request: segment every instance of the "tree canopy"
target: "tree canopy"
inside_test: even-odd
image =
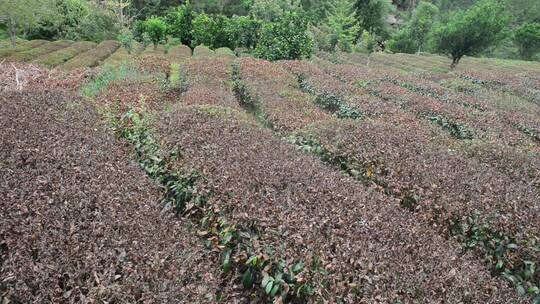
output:
[[[534,55],[540,52],[540,23],[526,23],[516,29],[514,36],[514,41],[518,46],[521,57],[525,59],[532,59]]]
[[[504,30],[508,23],[510,17],[506,14],[504,5],[491,0],[481,0],[468,10],[459,10],[450,14],[447,19],[435,26],[431,34],[431,47],[436,52],[447,54],[452,57],[452,69],[456,66],[464,55],[475,55],[501,40],[504,36]]]

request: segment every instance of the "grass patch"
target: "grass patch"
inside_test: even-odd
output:
[[[81,89],[82,95],[91,98],[95,98],[114,81],[123,79],[140,77],[140,74],[136,68],[129,64],[125,63],[118,67],[111,65],[105,65],[99,74],[90,82]]]
[[[183,66],[177,63],[172,63],[170,69],[169,84],[170,88],[176,91],[183,92],[187,90],[188,86],[187,75],[186,70],[181,67]]]

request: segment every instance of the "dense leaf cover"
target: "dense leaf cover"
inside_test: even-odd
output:
[[[16,63],[0,63],[0,90],[5,92],[0,114],[2,149],[0,188],[7,198],[0,235],[2,283],[0,295],[15,301],[76,301],[217,302],[337,302],[424,302],[525,303],[538,296],[540,169],[539,119],[540,107],[534,98],[539,88],[538,65],[465,58],[456,71],[449,72],[442,57],[401,54],[396,55],[322,54],[313,60],[272,62],[250,58],[237,58],[228,51],[198,47],[192,57],[189,48],[178,46],[117,49],[86,66],[107,62],[99,68],[65,72]],[[68,47],[49,55],[72,52]],[[101,117],[109,123],[112,130],[105,129]],[[51,93],[51,89],[63,90],[66,94]],[[74,96],[79,92],[87,99]]]

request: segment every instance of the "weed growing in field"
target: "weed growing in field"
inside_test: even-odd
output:
[[[537,268],[540,255],[540,244],[538,238],[531,238],[531,240],[524,242],[520,242],[510,236],[501,233],[492,229],[486,222],[482,222],[479,215],[475,214],[464,219],[455,219],[450,225],[450,233],[462,243],[465,250],[478,250],[484,256],[484,260],[490,265],[492,273],[496,275],[500,275],[513,285],[521,296],[528,294],[534,296],[534,303],[539,303],[540,299],[540,272]]]
[[[120,117],[115,124],[118,127],[114,130],[118,136],[133,144],[138,162],[148,175],[158,183],[164,190],[164,196],[162,200],[162,204],[167,207],[172,207],[177,214],[181,214],[195,207],[202,208],[207,198],[197,190],[196,182],[199,178],[198,173],[194,171],[188,172],[172,172],[168,165],[181,156],[179,152],[176,148],[171,151],[165,152],[155,140],[147,127],[147,123],[139,112],[137,112],[132,109]]]
[[[117,67],[110,65],[105,65],[97,76],[89,83],[83,87],[82,87],[81,91],[84,96],[91,98],[95,98],[106,88],[114,81],[127,78],[134,77],[132,78],[138,77],[139,73],[134,67],[125,63]]]
[[[540,142],[540,131],[530,128],[520,125],[516,127],[519,129],[519,130],[533,139],[539,142]]]
[[[171,89],[181,92],[185,92],[187,90],[188,84],[185,69],[182,69],[181,65],[179,64],[174,63],[172,64],[171,64],[169,80],[169,84]]]
[[[298,134],[287,138],[288,142],[292,143],[304,152],[315,155],[325,163],[337,168],[348,175],[365,184],[375,184],[384,190],[385,194],[392,196],[400,200],[400,206],[412,212],[416,212],[421,199],[421,197],[411,190],[407,190],[402,193],[397,193],[391,189],[385,182],[377,178],[375,171],[376,169],[374,164],[367,165],[361,164],[344,155],[338,155],[326,148],[315,138],[311,136],[305,136]]]
[[[335,114],[338,118],[343,119],[359,119],[363,117],[363,114],[358,108],[348,104],[344,99],[331,93],[327,92],[321,92],[317,90],[309,84],[306,80],[304,76],[300,75],[296,78],[298,79],[299,86],[302,91],[311,95],[315,96],[315,103],[323,109]]]
[[[213,237],[209,238],[217,241],[218,247],[222,249],[221,258],[222,272],[227,273],[235,271],[240,275],[240,279],[243,287],[249,289],[259,286],[266,296],[273,301],[287,302],[302,301],[307,297],[314,294],[314,288],[310,282],[310,273],[304,266],[304,262],[299,261],[289,265],[283,261],[275,258],[270,254],[260,254],[254,248],[254,240],[259,238],[258,233],[252,233],[253,229],[242,228],[229,223],[223,216],[216,217],[211,211],[201,222],[203,226],[208,228]]]
[[[358,80],[353,84],[357,87],[362,89],[368,87],[370,85],[370,81],[366,80]]]
[[[431,122],[438,125],[448,132],[453,136],[459,139],[474,139],[474,131],[466,126],[453,121],[441,115],[426,115],[426,118]]]

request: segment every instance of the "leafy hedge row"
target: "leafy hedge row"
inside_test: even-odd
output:
[[[540,87],[534,79],[532,83],[527,76],[520,75],[516,75],[514,71],[510,73],[506,73],[499,71],[494,71],[487,73],[480,73],[472,70],[459,71],[458,77],[476,84],[484,86],[490,89],[506,92],[516,95],[536,104],[540,104]],[[535,69],[531,74],[537,73],[539,69]]]
[[[180,99],[182,103],[188,105],[217,105],[235,108],[240,108],[233,94],[230,89],[231,67],[232,62],[230,58],[219,57],[205,58],[197,58],[195,57],[183,63],[180,68],[183,77],[182,81],[187,89]]]
[[[304,83],[310,87],[315,93],[324,96],[333,96],[332,99],[338,99],[349,105],[348,107],[356,109],[367,116],[374,117],[400,111],[396,106],[371,95],[368,91],[363,88],[369,83],[367,82],[360,84],[352,85],[339,80],[323,70],[320,66],[313,62],[303,61],[280,61],[279,64],[286,69],[297,76],[301,76]]]
[[[110,40],[108,40],[100,43],[94,48],[86,52],[80,54],[74,57],[66,62],[59,67],[63,69],[70,70],[79,68],[92,67],[96,67],[108,57],[116,51],[120,46],[119,42]]]
[[[28,62],[37,58],[43,55],[45,55],[68,47],[74,42],[65,40],[58,40],[60,41],[49,42],[42,44],[37,47],[32,48],[25,51],[21,51],[17,52],[10,56],[6,58],[7,61],[24,62]]]
[[[215,252],[200,242],[196,229],[157,208],[160,192],[126,154],[126,148],[112,136],[91,104],[67,94],[55,92],[44,86],[47,91],[0,93],[0,138],[10,139],[0,145],[1,180],[0,184],[2,219],[0,226],[1,301],[13,303],[58,303],[90,301],[101,302],[146,302],[161,303],[173,301],[188,303],[203,303],[208,294],[220,289],[220,274]]]
[[[293,269],[299,256],[309,267],[295,277],[310,278],[307,282],[313,283],[313,299],[339,300],[349,303],[377,299],[391,302],[418,299],[486,301],[517,301],[502,283],[492,278],[478,265],[454,251],[453,246],[435,233],[428,223],[400,210],[388,198],[372,193],[352,180],[329,169],[315,160],[302,154],[267,131],[256,126],[235,110],[212,107],[188,107],[177,105],[169,112],[161,115],[156,124],[156,134],[170,147],[181,146],[183,158],[180,163],[188,165],[199,172],[204,172],[206,186],[212,194],[207,201],[208,206],[216,206],[229,217],[227,222],[240,227],[257,227],[260,237],[253,256],[265,255],[284,260],[287,269]],[[262,276],[256,276],[255,283],[267,287],[270,280]],[[240,262],[255,263],[253,259],[241,255]],[[499,287],[480,292],[477,288],[488,285]],[[231,256],[222,255],[226,260],[235,261],[234,249]],[[441,277],[439,273],[450,273],[450,279]],[[427,295],[423,290],[435,290],[439,292]]]
[[[293,137],[292,141],[306,151],[316,155],[326,162],[367,184],[374,183],[381,191],[399,199],[403,207],[434,223],[444,235],[453,236],[467,249],[476,250],[489,266],[490,271],[505,277],[519,290],[523,289],[539,296],[540,274],[534,269],[540,260],[539,250],[540,220],[538,215],[540,192],[474,160],[449,153],[445,148],[439,148],[431,146],[429,133],[416,119],[408,120],[404,117],[389,122],[387,118],[354,122],[341,121],[313,125]],[[516,209],[517,204],[525,209]],[[502,196],[507,200],[501,201]]]
[[[84,42],[75,42],[70,46],[48,54],[45,54],[34,59],[33,62],[51,68],[58,66],[64,63],[70,59],[81,53],[88,51],[97,46],[97,44],[93,42]]]
[[[188,216],[198,221],[201,227],[206,230],[202,235],[209,239],[217,240],[216,249],[221,251],[222,272],[226,273],[241,274],[241,283],[246,288],[252,288],[260,284],[263,291],[269,298],[286,300],[301,299],[313,293],[313,288],[305,276],[305,264],[300,261],[288,268],[286,262],[268,254],[256,254],[256,247],[260,245],[257,239],[261,237],[257,232],[253,232],[254,224],[247,228],[228,222],[218,206],[206,206],[209,194],[202,192],[198,187],[205,182],[196,171],[184,172],[182,167],[175,169],[173,164],[182,158],[181,153],[175,148],[168,151],[163,150],[151,133],[141,113],[130,110],[113,123],[114,128],[119,136],[133,144],[139,163],[149,176],[155,180],[163,189],[164,196],[162,200],[163,207],[173,209],[177,215]]]
[[[480,138],[491,141],[500,141],[512,145],[526,145],[530,141],[528,137],[509,123],[505,117],[500,115],[496,112],[486,111],[477,113],[459,105],[447,103],[412,91],[404,87],[384,80],[388,76],[380,77],[376,72],[359,70],[356,66],[343,64],[333,64],[326,62],[319,63],[326,72],[343,81],[350,84],[357,84],[361,81],[370,81],[366,87],[371,93],[405,110],[410,111],[439,125],[451,135],[459,139]]]
[[[17,45],[15,48],[10,47],[1,48],[0,51],[0,58],[5,58],[17,53],[27,51],[45,44],[49,42],[45,40],[31,40]]]
[[[271,126],[275,131],[286,134],[291,131],[296,130],[316,121],[330,119],[331,115],[314,104],[311,95],[301,92],[296,78],[278,65],[267,61],[258,60],[251,58],[242,58],[238,60],[238,69],[236,77],[236,94],[245,104],[248,99],[249,103],[259,108],[258,111],[264,114],[266,123]]]
[[[187,46],[183,45],[177,45],[179,46],[174,46],[168,49],[167,52],[167,56],[170,62],[174,63],[178,63],[187,59],[191,57],[192,53],[191,49]]]

